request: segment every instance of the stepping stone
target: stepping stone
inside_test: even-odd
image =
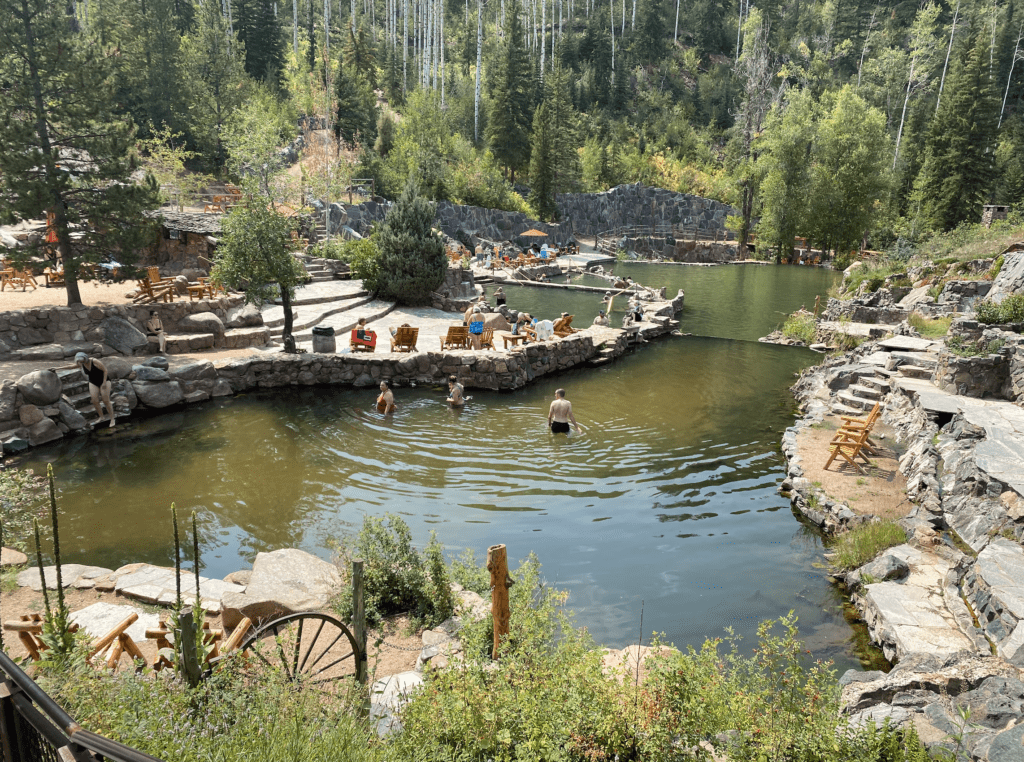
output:
[[[922,352],[933,351],[937,351],[939,347],[939,343],[935,341],[921,338],[906,336],[895,336],[878,342],[879,347],[891,352],[896,351]]]
[[[100,567],[77,564],[63,564],[61,568],[61,578],[64,589],[76,584],[79,580],[90,580],[107,575],[112,570]],[[37,592],[42,592],[42,587],[38,567],[23,570],[16,577],[19,586],[28,587]],[[56,589],[57,585],[56,565],[43,568],[47,589]]]
[[[14,549],[3,547],[0,551],[0,567],[20,566],[27,563],[29,558],[23,553]]]
[[[119,605],[102,602],[98,602],[71,614],[71,621],[76,623],[93,638],[100,638],[107,634],[125,619],[135,613],[140,617],[125,631],[134,642],[142,643],[146,641],[145,630],[159,627],[160,614],[154,613],[146,613],[140,608],[129,605]]]
[[[905,377],[930,380],[934,372],[934,368],[930,368],[914,365],[901,365],[898,370],[900,374]]]

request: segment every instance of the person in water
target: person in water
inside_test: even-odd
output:
[[[601,309],[598,316],[593,320],[593,325],[597,326],[608,327],[609,325],[609,320],[604,309]]]
[[[548,424],[552,433],[570,433],[570,422],[577,432],[582,432],[574,417],[571,402],[565,399],[565,389],[557,389],[555,392],[555,398],[550,405],[548,419]]]
[[[380,394],[376,401],[377,410],[385,415],[392,414],[396,407],[393,393],[390,389],[388,382],[380,381]]]
[[[446,401],[453,407],[463,407],[465,403],[464,393],[464,389],[463,385],[459,383],[455,375],[450,375],[448,379],[449,389],[449,395]]]
[[[494,293],[495,304],[499,307],[507,303],[507,299],[502,287],[498,287]]]
[[[80,368],[86,376],[89,384],[89,390],[92,404],[97,414],[96,424],[102,423],[105,419],[100,404],[100,396],[109,414],[110,420],[109,428],[115,427],[115,415],[110,399],[111,385],[105,365],[99,360],[91,358],[84,352],[80,352],[75,355],[76,366]]]

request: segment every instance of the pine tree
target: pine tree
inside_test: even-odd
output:
[[[557,128],[546,103],[542,103],[535,111],[533,123],[530,168],[530,177],[531,189],[530,202],[540,219],[547,221],[554,219],[557,213],[555,198],[555,135]]]
[[[348,66],[339,66],[336,76],[336,90],[337,108],[335,126],[335,133],[338,138],[351,145],[358,141],[366,145],[372,145],[376,137],[376,129],[377,111],[375,98],[367,83]]]
[[[234,27],[239,39],[245,47],[245,70],[251,77],[276,85],[283,69],[285,57],[285,38],[279,22],[274,13],[274,0],[234,0]]]
[[[495,159],[506,169],[510,182],[514,182],[516,173],[529,167],[530,142],[529,138],[532,121],[532,98],[533,84],[532,69],[524,43],[519,8],[517,0],[511,0],[507,11],[508,29],[492,69],[490,118],[485,133]]]
[[[983,38],[966,47],[958,57],[947,80],[942,101],[932,124],[926,147],[925,159],[918,181],[924,219],[936,229],[948,230],[963,222],[980,220],[981,210],[995,178],[994,155],[994,130],[998,106],[989,73],[987,43]]]
[[[344,62],[349,70],[356,73],[373,88],[377,88],[377,77],[376,56],[372,40],[368,38],[365,29],[360,25],[358,32],[354,33],[349,29],[348,36],[344,50]]]
[[[637,31],[632,37],[632,51],[637,60],[646,67],[654,66],[664,55],[666,40],[666,25],[662,3],[658,0],[644,0],[641,4],[640,21]]]
[[[35,219],[52,212],[57,254],[63,260],[68,305],[82,304],[77,275],[80,263],[116,260],[130,267],[143,245],[153,240],[141,212],[157,205],[158,189],[151,177],[141,186],[130,179],[137,165],[133,150],[134,130],[131,121],[111,111],[115,104],[108,52],[87,35],[74,33],[65,5],[47,0],[0,0],[0,81],[4,82],[3,106],[0,110],[0,218]],[[18,249],[18,256],[37,253],[31,249]],[[80,236],[72,242],[72,227]]]
[[[447,260],[442,240],[432,229],[435,212],[434,204],[419,196],[414,179],[409,179],[401,196],[389,211],[377,234],[377,242],[380,253],[380,264],[377,282],[378,296],[404,304],[420,305],[429,303],[431,294],[442,284],[447,268]]]

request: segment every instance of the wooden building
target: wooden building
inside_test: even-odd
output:
[[[141,266],[159,266],[164,274],[175,274],[187,270],[208,271],[222,230],[221,222],[224,215],[217,214],[180,212],[165,210],[158,210],[148,215],[160,221],[160,232],[155,244],[148,249],[140,262]]]

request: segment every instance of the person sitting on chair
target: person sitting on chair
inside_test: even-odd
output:
[[[376,336],[375,332],[367,329],[366,326],[367,321],[366,318],[360,318],[357,323],[356,332],[357,337],[359,340],[368,341],[375,340]]]
[[[156,338],[158,341],[160,354],[166,354],[166,336],[163,325],[156,311],[154,310],[150,312],[150,318],[145,324],[147,338]]]

